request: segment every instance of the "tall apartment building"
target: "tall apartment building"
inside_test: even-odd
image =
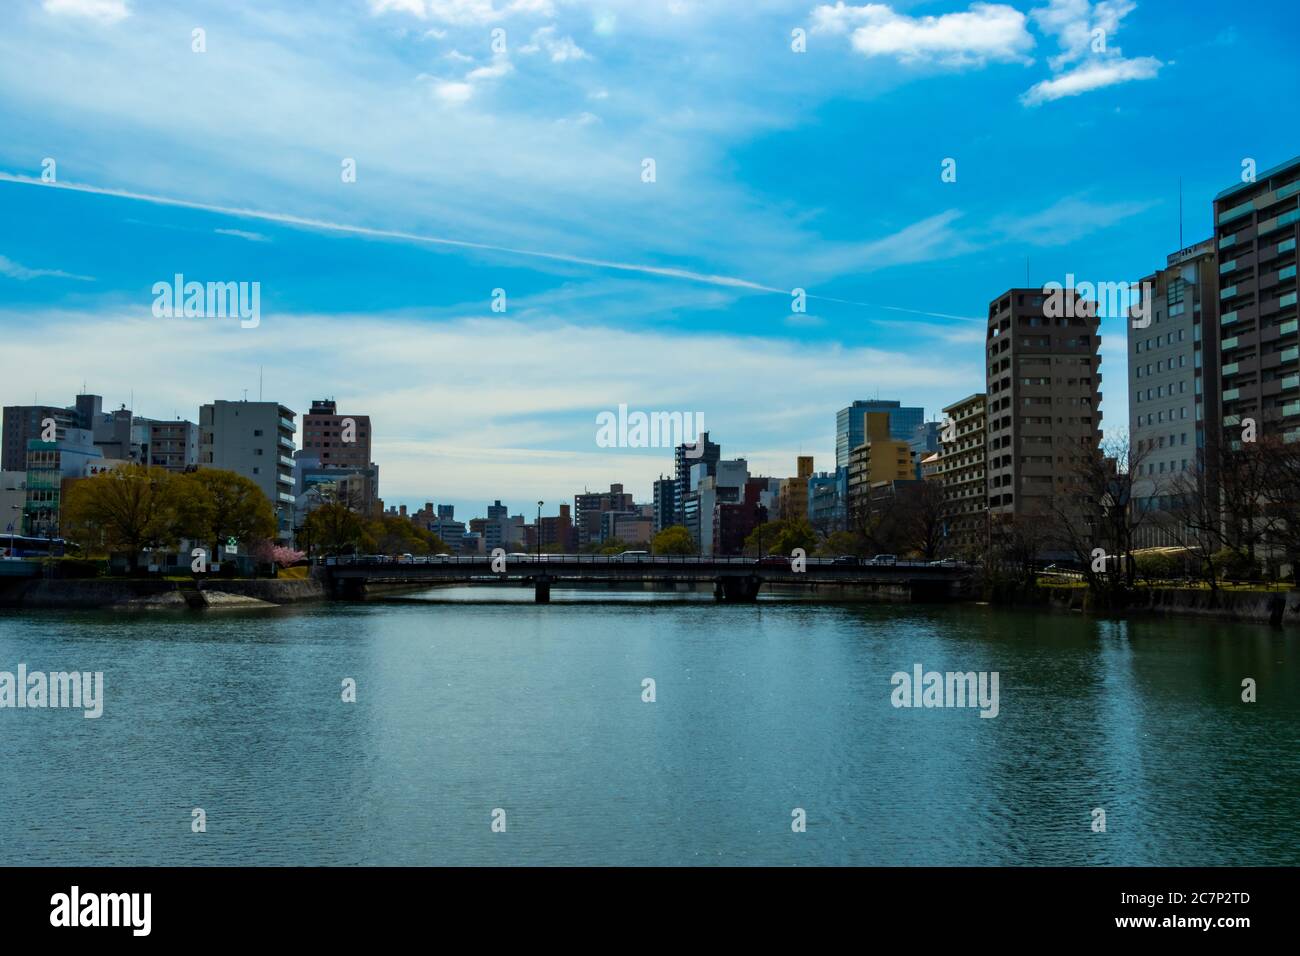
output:
[[[1159,514],[1169,508],[1176,478],[1187,473],[1197,474],[1197,455],[1218,442],[1220,417],[1219,324],[1215,240],[1207,239],[1168,256],[1165,268],[1142,280],[1144,306],[1128,322],[1128,355],[1129,435],[1135,506],[1152,514],[1136,528],[1135,547],[1169,546],[1181,543],[1172,525]],[[1205,456],[1207,464],[1213,464],[1213,454]]]
[[[909,440],[892,436],[889,412],[878,411],[865,413],[864,424],[865,441],[850,452],[847,474],[848,509],[851,526],[858,526],[864,521],[871,508],[872,489],[876,485],[891,485],[894,481],[916,480],[916,469]]]
[[[290,541],[293,533],[294,488],[295,412],[277,402],[218,401],[200,407],[199,425],[200,431],[199,465],[233,471],[250,479],[258,485],[271,503],[276,516],[278,540]]]
[[[629,493],[624,493],[622,484],[611,484],[609,492],[585,492],[574,496],[574,524],[576,531],[576,542],[579,548],[589,544],[602,541],[601,514],[606,511],[633,512],[633,496]]]
[[[696,443],[686,443],[676,446],[674,456],[674,524],[683,524],[683,510],[685,497],[692,491],[690,476],[692,468],[698,464],[705,464],[707,474],[713,475],[716,464],[720,459],[720,445],[709,441],[709,432],[703,432]]]
[[[366,415],[339,413],[334,400],[313,400],[310,411],[303,416],[303,451],[318,459],[322,468],[349,472],[360,477],[353,483],[362,488],[363,506],[373,511],[379,500],[378,469],[372,461],[372,433],[370,417]]]
[[[950,550],[967,554],[977,552],[987,544],[987,518],[988,498],[986,481],[987,427],[985,393],[976,393],[943,408],[945,418],[940,434],[941,439],[947,434],[950,440],[941,440],[937,476],[944,488],[946,535]]]
[[[779,495],[779,516],[783,519],[798,519],[807,520],[809,512],[809,481],[814,473],[814,460],[812,456],[798,456],[796,463],[796,476],[781,480]]]
[[[1229,442],[1239,442],[1244,419],[1255,419],[1258,435],[1280,436],[1284,441],[1300,441],[1300,332],[1297,328],[1296,244],[1300,236],[1300,161],[1300,157],[1256,175],[1254,182],[1238,184],[1219,193],[1213,203],[1218,261],[1217,294],[1220,317],[1220,365],[1223,421]]]
[[[666,477],[661,474],[660,478],[653,482],[652,504],[653,508],[653,532],[657,533],[675,524],[676,520],[675,504],[676,480]]]
[[[988,445],[987,450],[988,500],[991,524],[1025,516],[1052,516],[1055,497],[1064,493],[1075,476],[1076,463],[1082,451],[1098,447],[1101,441],[1099,326],[1096,305],[1069,288],[1051,295],[1038,288],[1012,288],[990,303],[986,340]]]
[[[872,412],[884,412],[888,413],[889,437],[909,442],[914,437],[916,429],[924,423],[924,409],[916,407],[903,407],[899,401],[858,400],[837,412],[836,425],[836,468],[848,467],[850,454],[866,441],[865,414]]]

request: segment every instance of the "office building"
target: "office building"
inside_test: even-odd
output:
[[[1183,541],[1168,510],[1182,480],[1199,475],[1198,456],[1209,450],[1204,462],[1213,469],[1221,419],[1219,359],[1220,348],[1215,243],[1211,238],[1168,256],[1165,268],[1142,280],[1144,306],[1130,317],[1128,324],[1128,366],[1130,467],[1134,467],[1133,488],[1134,506],[1149,514],[1135,529],[1134,544],[1138,548],[1179,545]]]
[[[276,518],[278,541],[292,540],[295,497],[294,460],[295,412],[277,402],[219,401],[201,406],[199,420],[200,435],[199,466],[228,470],[248,478],[258,485],[272,505]]]
[[[609,492],[585,492],[574,496],[574,522],[577,538],[576,542],[579,548],[603,541],[601,514],[606,511],[633,512],[633,496],[629,493],[624,493],[622,484],[611,484]]]
[[[849,518],[854,527],[860,527],[870,512],[872,487],[879,484],[897,481],[915,480],[916,471],[909,441],[891,436],[889,413],[882,411],[864,413],[864,442],[852,450],[847,469],[847,486]]]
[[[684,524],[683,506],[685,498],[691,491],[690,475],[693,467],[702,463],[705,467],[705,474],[713,474],[717,462],[720,458],[720,445],[709,441],[709,432],[703,432],[696,443],[686,443],[676,446],[674,454],[674,524]]]
[[[859,400],[837,412],[836,427],[836,468],[847,467],[852,450],[866,442],[865,415],[872,412],[886,412],[888,417],[889,437],[905,441],[912,441],[916,428],[923,424],[924,410],[918,407],[903,407],[899,401]]]

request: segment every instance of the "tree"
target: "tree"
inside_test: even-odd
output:
[[[342,503],[333,502],[322,505],[309,513],[303,523],[305,536],[326,555],[353,554],[364,538],[366,529],[360,516]]]
[[[945,492],[941,483],[935,479],[900,486],[897,493],[901,535],[907,552],[914,552],[927,562],[935,560],[946,543],[945,536],[947,525]]]
[[[367,551],[389,555],[410,553],[415,554],[441,553],[449,550],[446,544],[434,533],[418,526],[408,518],[393,514],[384,514],[374,518],[365,524],[361,544]]]
[[[1070,551],[1094,594],[1133,587],[1135,566],[1131,557],[1137,529],[1150,517],[1149,509],[1134,506],[1139,501],[1142,482],[1140,475],[1145,455],[1122,437],[1098,447],[1091,445],[1077,449],[1068,457],[1066,482],[1051,496],[1052,530],[1060,545]],[[1109,570],[1112,559],[1124,572],[1124,577],[1094,571],[1096,551],[1101,551],[1107,559],[1102,566]]]
[[[691,537],[687,528],[681,525],[675,525],[664,529],[654,535],[651,545],[652,553],[656,555],[695,555],[698,551],[697,545]]]
[[[183,535],[210,544],[212,554],[230,538],[243,542],[273,538],[277,530],[275,515],[270,501],[254,481],[235,472],[219,469],[202,468],[178,477],[182,484],[181,528]]]
[[[830,534],[818,549],[818,555],[825,557],[836,557],[845,555],[864,556],[866,550],[865,543],[859,535],[848,531],[835,531]]]
[[[65,534],[89,553],[102,549],[127,552],[133,570],[138,569],[139,553],[145,549],[174,545],[178,539],[179,477],[160,468],[137,465],[127,465],[72,483],[64,504]]]
[[[743,547],[746,552],[753,550],[754,555],[767,554],[778,554],[787,555],[797,548],[802,548],[806,553],[816,549],[818,539],[816,534],[806,517],[780,519],[761,524],[745,538]]]

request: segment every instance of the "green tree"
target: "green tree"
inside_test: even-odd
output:
[[[365,528],[361,516],[342,503],[333,502],[322,505],[311,512],[305,517],[303,537],[311,542],[312,546],[327,555],[338,555],[353,552],[361,543],[365,535]]]
[[[818,550],[818,555],[825,557],[836,557],[844,555],[864,556],[866,551],[865,544],[860,536],[850,531],[835,531],[829,535]]]
[[[230,538],[243,542],[274,538],[277,531],[275,515],[270,501],[254,481],[235,472],[219,469],[202,468],[178,477],[182,482],[181,527],[184,535],[209,544],[212,554]]]
[[[744,549],[746,553],[788,555],[798,547],[810,552],[816,548],[818,539],[815,531],[806,518],[791,518],[772,521],[758,526],[745,540]]]
[[[687,528],[681,525],[675,525],[664,529],[655,535],[651,543],[651,549],[654,555],[695,555],[698,551],[697,545],[691,537]]]
[[[140,552],[145,549],[174,545],[179,538],[178,527],[179,477],[163,469],[138,465],[128,465],[72,483],[64,503],[65,535],[89,552],[127,552],[133,570],[137,568]]]

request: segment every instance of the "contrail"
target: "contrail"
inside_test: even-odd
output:
[[[690,281],[713,285],[789,296],[791,291],[739,278],[670,267],[660,267],[533,250],[340,223],[288,214],[202,202],[78,183],[48,182],[29,176],[0,171],[0,182],[43,187],[190,209],[308,229],[505,254]],[[983,321],[969,317],[825,297],[809,293],[808,299],[942,318]]]

